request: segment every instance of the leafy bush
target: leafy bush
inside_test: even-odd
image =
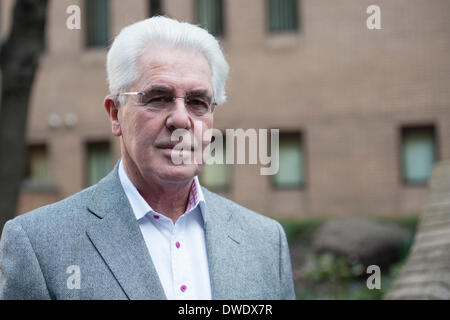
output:
[[[368,289],[366,282],[369,276],[363,266],[356,261],[349,261],[346,257],[334,255],[330,253],[313,254],[311,250],[311,243],[315,232],[327,219],[289,220],[280,221],[286,233],[290,248],[294,274],[294,282],[297,299],[328,299],[339,300],[348,299],[365,300],[382,299],[383,295],[389,290],[395,278],[401,269],[412,245],[418,222],[418,217],[408,217],[406,218],[375,218],[380,221],[399,225],[412,231],[412,236],[404,245],[399,261],[390,268],[389,272],[381,275],[381,289]],[[302,248],[301,259],[297,258],[299,249]]]

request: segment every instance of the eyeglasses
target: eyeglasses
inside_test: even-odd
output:
[[[122,95],[127,96],[137,96],[137,104],[147,109],[155,111],[164,111],[168,110],[175,105],[177,99],[183,99],[188,112],[195,116],[203,116],[213,112],[217,104],[213,102],[211,97],[203,94],[189,94],[183,97],[177,97],[170,94],[157,93],[157,94],[150,92],[123,92],[116,95],[118,96]]]

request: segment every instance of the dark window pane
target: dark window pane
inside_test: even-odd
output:
[[[431,173],[432,168],[436,160],[436,145],[434,131],[434,127],[418,127],[416,128],[404,128],[402,131],[402,155],[403,179],[405,183],[426,183]]]
[[[268,19],[269,21],[268,26],[270,32],[293,31],[297,30],[298,25],[297,18],[297,0],[268,0]]]
[[[223,0],[197,0],[197,7],[196,5],[197,13],[197,23],[201,26],[206,29],[215,36],[222,36],[224,31],[223,24]]]
[[[163,7],[162,0],[149,0],[148,3],[149,13],[149,17],[161,15],[163,15]]]
[[[109,39],[109,10],[108,6],[109,2],[108,0],[85,0],[86,24],[86,44],[88,47],[107,46]]]
[[[279,172],[273,176],[273,183],[275,187],[284,188],[295,187],[299,187],[303,186],[305,182],[304,161],[304,155],[300,133],[281,133],[279,143]]]
[[[110,151],[110,147],[108,142],[98,142],[94,143],[87,143],[87,173],[86,171],[87,178],[87,183],[89,186],[96,183],[110,172],[112,168],[112,161]]]
[[[205,164],[200,175],[199,176],[199,180],[202,185],[210,189],[219,191],[220,190],[224,191],[229,189],[230,181],[230,177],[229,168],[226,162],[226,152],[225,147],[226,145],[225,138],[223,135],[222,144],[222,150],[217,150],[221,148],[220,147],[219,141],[211,143],[211,151],[210,160],[214,159],[216,163],[209,164]]]
[[[46,145],[34,145],[28,147],[27,153],[27,157],[25,178],[25,182],[30,185],[34,186],[41,185],[49,185],[51,182],[50,168],[49,163]]]

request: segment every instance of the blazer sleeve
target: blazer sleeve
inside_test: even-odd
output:
[[[289,250],[286,236],[284,230],[281,225],[277,222],[279,232],[280,252],[279,251],[280,257],[280,300],[295,300],[296,298],[293,281],[293,276],[291,263]]]
[[[10,220],[5,224],[0,242],[0,300],[42,300],[51,298],[40,265],[27,234],[18,221]]]

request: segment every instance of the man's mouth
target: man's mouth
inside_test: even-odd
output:
[[[161,144],[156,146],[159,149],[166,150],[185,151],[194,151],[194,146],[190,145],[176,144]]]

